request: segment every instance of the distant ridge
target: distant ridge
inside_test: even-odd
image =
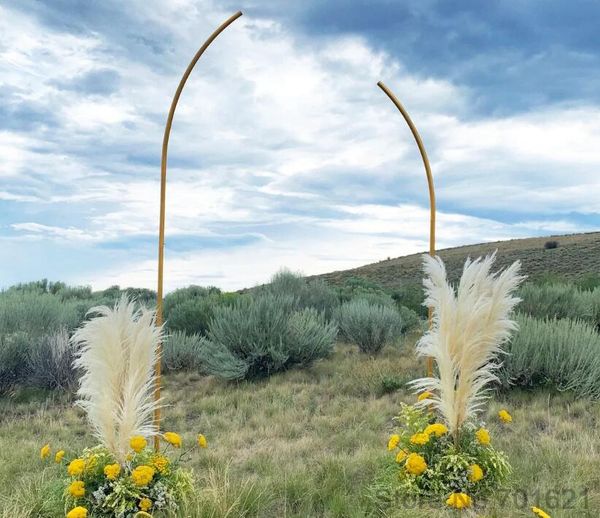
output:
[[[477,244],[439,250],[438,253],[445,262],[450,278],[454,281],[459,278],[466,257],[475,257],[490,253],[498,249],[496,266],[504,267],[519,259],[522,263],[523,272],[534,280],[546,276],[552,276],[576,279],[592,273],[600,274],[600,232],[526,238]],[[413,254],[367,265],[352,269],[312,276],[311,278],[321,278],[334,285],[342,284],[349,277],[363,277],[389,289],[396,289],[407,283],[420,282],[422,277],[421,268],[421,254]],[[550,241],[557,241],[558,248],[546,249],[545,244]]]

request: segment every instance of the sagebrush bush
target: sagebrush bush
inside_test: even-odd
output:
[[[499,372],[500,383],[506,388],[512,385],[531,387],[546,385],[562,390],[574,390],[579,397],[588,397],[596,399],[600,397],[600,336],[590,324],[569,319],[543,320],[520,315],[516,318],[520,328],[505,347],[507,354],[503,359],[503,364]]]
[[[167,336],[162,346],[162,369],[166,372],[185,370],[195,370],[202,371],[201,352],[204,343],[204,339],[198,334],[188,335],[181,331],[175,331]]]
[[[384,291],[379,285],[361,277],[350,277],[345,281],[343,286],[338,289],[341,302],[349,302],[347,301],[362,299],[373,305],[394,306],[395,304],[393,297]]]
[[[82,310],[77,302],[63,302],[57,297],[50,294],[38,294],[27,292],[10,291],[0,294],[0,335],[24,332],[31,336],[39,336],[51,333],[63,328],[73,330],[80,322]]]
[[[402,333],[403,327],[401,316],[396,309],[387,306],[371,304],[363,298],[343,303],[336,314],[336,318],[342,338],[349,342],[357,345],[362,352],[376,355],[385,345],[396,342]]]
[[[26,378],[26,357],[28,338],[25,333],[8,334],[0,335],[0,395],[9,390],[12,386]]]
[[[322,280],[318,279],[308,281],[300,274],[292,272],[288,270],[282,270],[273,276],[270,282],[259,290],[259,293],[268,293],[275,296],[288,297],[294,297],[296,309],[313,308],[319,312],[324,314],[327,319],[331,318],[335,310],[339,305],[339,299],[337,293]]]
[[[236,379],[260,377],[298,365],[307,365],[317,359],[327,356],[332,350],[337,330],[334,324],[327,322],[323,314],[309,308],[297,310],[297,300],[293,297],[263,293],[252,296],[248,295],[240,298],[232,307],[225,306],[216,308],[205,346],[202,350],[202,362],[208,372],[225,379]]]
[[[37,387],[49,389],[68,389],[74,386],[76,382],[76,372],[72,365],[75,351],[69,340],[69,334],[66,329],[60,329],[53,333],[34,339],[28,344],[25,356],[27,373],[27,383]]]
[[[566,318],[584,320],[597,327],[600,327],[600,289],[588,290],[579,289],[575,284],[557,283],[551,283],[538,285],[529,283],[522,287],[519,294],[522,299],[518,309],[522,313],[538,318],[559,319]]]

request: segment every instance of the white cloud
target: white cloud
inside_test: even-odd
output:
[[[262,239],[250,245],[177,254],[170,262],[169,287],[206,280],[232,288],[263,281],[282,264],[312,273],[354,266],[427,248],[428,209],[409,200],[426,199],[426,184],[418,153],[402,118],[375,84],[382,78],[407,106],[422,133],[431,158],[440,202],[469,211],[440,211],[438,237],[441,246],[522,236],[545,231],[575,231],[583,227],[569,220],[569,212],[600,214],[600,154],[596,145],[600,132],[600,107],[551,107],[510,117],[471,119],[472,92],[453,81],[411,74],[397,58],[375,49],[358,35],[329,38],[313,44],[272,20],[244,17],[232,25],[208,50],[190,77],[176,113],[169,153],[167,236],[259,235]],[[159,155],[166,112],[180,75],[203,38],[226,16],[214,3],[189,0],[165,2],[127,2],[121,9],[139,14],[141,25],[158,28],[168,34],[163,66],[132,60],[121,42],[111,41],[101,33],[75,34],[42,26],[32,16],[0,6],[0,76],[13,104],[46,109],[56,120],[25,131],[14,129],[0,131],[0,176],[13,182],[0,193],[0,200],[23,204],[23,216],[9,222],[14,232],[34,238],[91,244],[157,234]],[[153,285],[155,274],[152,261],[146,262],[133,250],[130,264],[113,268],[91,264],[87,283]],[[120,74],[116,90],[103,95],[67,88],[69,83],[98,68]],[[516,213],[515,223],[502,223],[476,213],[493,210]],[[288,224],[289,232],[280,236],[278,228]],[[24,208],[38,199],[35,211]],[[332,171],[341,178],[336,185]]]

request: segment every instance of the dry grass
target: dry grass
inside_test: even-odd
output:
[[[518,239],[485,243],[441,250],[437,251],[444,261],[451,280],[456,281],[460,276],[467,255],[473,258],[488,254],[498,249],[497,267],[502,268],[508,266],[518,259],[522,261],[522,272],[532,279],[537,279],[546,276],[550,271],[553,275],[567,279],[577,279],[590,273],[600,271],[600,232],[591,233]],[[398,289],[407,282],[420,284],[422,276],[421,253],[382,261],[354,269],[323,274],[321,278],[334,285],[343,283],[345,279],[354,276],[364,277],[388,289]],[[546,250],[543,244],[552,240],[559,242],[558,248]]]
[[[198,480],[199,496],[182,515],[204,517],[365,517],[374,511],[366,489],[378,476],[388,454],[385,447],[400,401],[412,401],[413,396],[402,389],[392,394],[383,394],[384,380],[406,381],[422,373],[423,366],[416,363],[411,354],[387,347],[377,359],[368,359],[349,346],[339,345],[333,357],[303,371],[289,371],[257,383],[224,384],[213,378],[187,374],[169,375],[166,380],[165,394],[172,406],[165,411],[165,428],[183,432],[184,441],[191,442],[199,431],[207,435],[211,446],[192,461]],[[522,490],[528,497],[528,505],[540,504],[555,517],[598,516],[600,507],[600,410],[598,405],[555,394],[514,392],[496,397],[490,408],[490,416],[506,405],[513,413],[514,423],[504,430],[490,417],[490,427],[495,443],[508,452],[514,467],[514,491],[479,510],[477,516],[502,517],[532,516],[527,507],[519,507]],[[46,441],[75,450],[92,441],[85,421],[66,396],[51,396],[46,399],[34,394],[19,394],[0,402],[0,516],[14,518],[30,516],[63,516],[51,468],[43,473],[38,457],[39,447]],[[412,517],[452,516],[438,506],[413,509],[388,509],[383,516]],[[569,490],[575,491],[577,509],[548,509],[568,504]],[[558,506],[553,505],[551,489],[559,492]],[[588,488],[588,512],[581,494]]]

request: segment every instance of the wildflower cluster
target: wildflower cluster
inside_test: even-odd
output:
[[[169,514],[176,512],[193,491],[193,473],[180,466],[191,451],[197,448],[207,448],[207,441],[204,435],[199,435],[195,444],[191,447],[182,451],[183,440],[179,434],[167,431],[162,437],[165,444],[159,453],[149,447],[146,438],[140,436],[132,437],[129,444],[131,449],[125,460],[119,461],[105,448],[101,446],[85,449],[77,458],[67,459],[63,450],[59,450],[54,456],[54,462],[62,466],[68,476],[65,482],[65,498],[68,511],[66,518],[86,518],[90,516],[112,516],[123,518]],[[50,459],[51,453],[51,445],[47,444],[39,451],[42,460]]]
[[[398,433],[392,435],[388,442],[388,450],[393,453],[399,476],[401,493],[438,498],[443,497],[447,506],[457,509],[472,507],[474,497],[483,495],[499,487],[506,479],[511,469],[503,453],[494,449],[490,433],[485,427],[471,423],[462,427],[458,437],[451,436],[445,424],[437,421],[434,413],[422,405],[412,405],[402,404],[400,415],[396,419],[400,426]],[[502,422],[509,423],[512,419],[505,409],[498,415]],[[419,402],[427,399],[430,395],[420,395]]]

